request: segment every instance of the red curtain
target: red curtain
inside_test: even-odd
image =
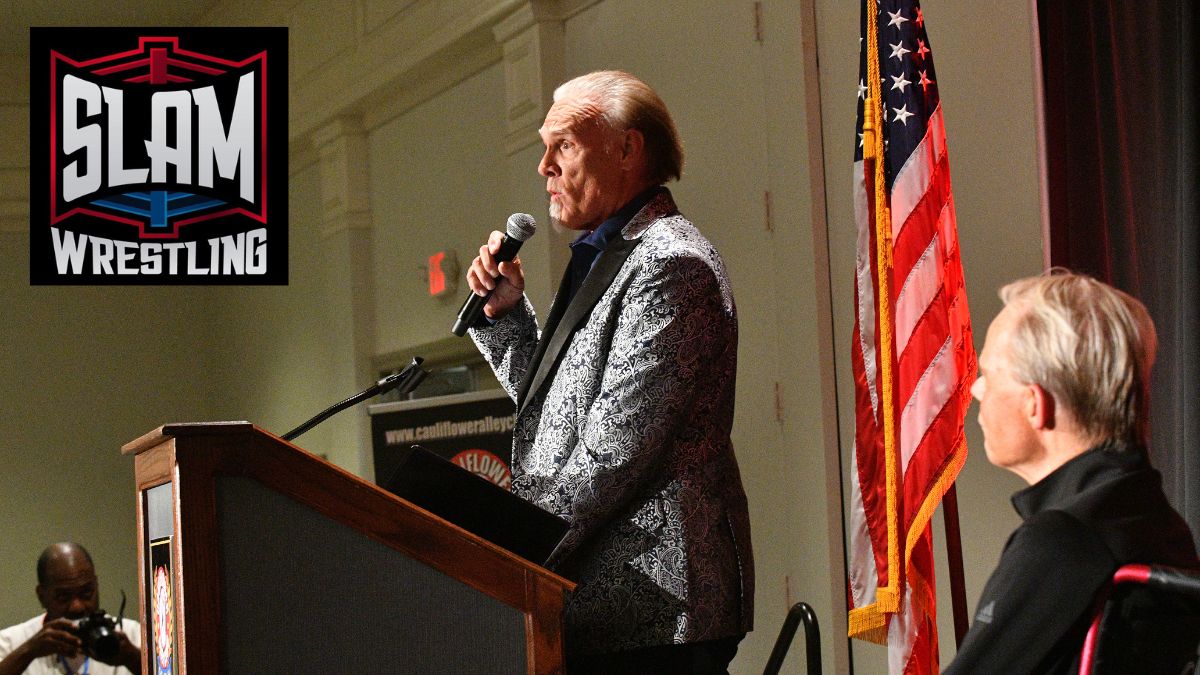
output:
[[[1166,492],[1196,534],[1200,536],[1200,226],[1197,209],[1199,155],[1197,151],[1197,50],[1194,0],[1038,0],[1038,10],[1045,98],[1051,263],[1098,277],[1134,295],[1145,303],[1159,331],[1159,356],[1152,375],[1151,458],[1164,477]]]

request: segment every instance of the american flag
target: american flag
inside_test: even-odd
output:
[[[866,0],[863,8],[854,181],[857,229],[856,318],[851,350],[856,402],[855,462],[849,508],[851,636],[888,644],[890,673],[938,673],[938,652],[930,518],[966,460],[964,418],[970,399],[969,388],[976,366],[958,244],[942,112],[932,54],[920,5],[912,0]],[[864,115],[875,121],[864,130]]]

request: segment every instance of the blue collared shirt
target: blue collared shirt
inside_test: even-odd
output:
[[[639,211],[655,197],[668,191],[666,187],[658,185],[641,192],[593,230],[582,234],[569,245],[572,251],[570,267],[571,273],[571,284],[569,290],[568,302],[574,296],[597,261],[601,253]]]

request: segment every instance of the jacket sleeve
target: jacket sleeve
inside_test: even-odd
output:
[[[566,463],[557,474],[542,506],[572,522],[569,532],[547,563],[557,567],[623,509],[651,480],[662,477],[676,440],[689,420],[695,401],[713,368],[735,368],[736,329],[731,300],[723,296],[719,279],[706,260],[688,254],[648,259],[630,281],[621,298],[610,347],[601,366],[599,394],[587,412],[576,443]]]
[[[1010,537],[996,569],[988,580],[978,604],[975,618],[956,657],[943,673],[1018,675],[1024,673],[1061,672],[1078,658],[1095,595],[1116,568],[1113,557],[1101,540],[1069,514],[1051,510],[1035,515]]]
[[[479,328],[470,328],[468,332],[509,396],[515,401],[521,384],[535,352],[539,334],[536,318],[532,305],[526,296],[511,312],[489,327]]]

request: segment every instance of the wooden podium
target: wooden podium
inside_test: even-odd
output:
[[[143,674],[255,672],[396,673],[562,673],[562,616],[565,593],[574,589],[573,583],[435,516],[245,421],[167,425],[123,446],[122,453],[134,455],[138,507],[140,612],[143,628]]]

